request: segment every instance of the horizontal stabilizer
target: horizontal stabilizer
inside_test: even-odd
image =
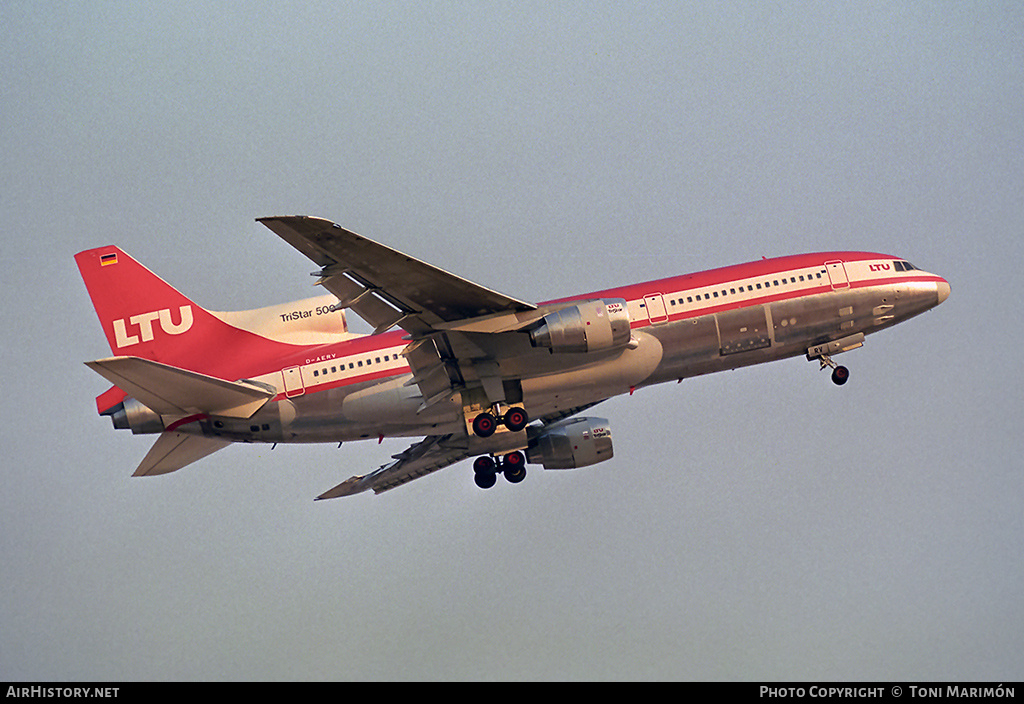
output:
[[[162,433],[132,476],[152,476],[173,472],[204,457],[231,443],[225,440],[169,431]]]
[[[232,382],[136,357],[114,357],[85,363],[92,369],[158,414],[184,416],[200,413],[238,418],[249,418],[275,395],[273,391],[244,382]]]

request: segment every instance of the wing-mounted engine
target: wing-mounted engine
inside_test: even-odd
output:
[[[543,465],[545,469],[570,469],[588,466],[610,459],[613,455],[612,435],[609,422],[604,418],[574,417],[539,429],[538,434],[531,438],[527,454],[528,462]]]
[[[622,348],[630,342],[630,320],[626,303],[624,299],[601,299],[577,304],[546,315],[541,321],[539,326],[530,331],[531,344],[535,347],[547,347],[554,353],[585,353]]]

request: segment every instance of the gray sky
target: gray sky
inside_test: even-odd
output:
[[[1024,478],[1021,466],[1020,262],[1024,256],[1024,7],[1019,2],[397,3],[115,3],[90,2],[0,4],[0,196],[5,388],[0,536],[0,680],[601,679],[1020,680],[1024,675]],[[467,462],[389,493],[313,503],[313,497],[350,475],[377,467],[406,443],[228,448],[176,474],[143,480],[129,477],[152,440],[113,430],[92,401],[108,384],[80,363],[110,354],[71,257],[82,249],[115,242],[209,309],[253,308],[312,295],[309,263],[253,219],[282,214],[316,214],[509,295],[535,301],[780,254],[835,249],[888,251],[949,279],[954,293],[942,307],[875,337],[847,357],[852,382],[840,389],[802,358],[650,389],[602,405],[616,435],[614,460],[570,473],[532,469],[524,484],[479,491]]]

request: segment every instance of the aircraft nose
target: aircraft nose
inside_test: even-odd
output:
[[[938,303],[940,304],[946,300],[949,296],[952,289],[947,281],[941,280],[937,285]]]

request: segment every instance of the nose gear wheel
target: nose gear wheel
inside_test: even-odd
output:
[[[839,386],[844,385],[849,379],[850,374],[848,368],[842,365],[838,365],[827,355],[820,355],[821,370],[830,366],[833,370],[831,376],[833,383]]]

